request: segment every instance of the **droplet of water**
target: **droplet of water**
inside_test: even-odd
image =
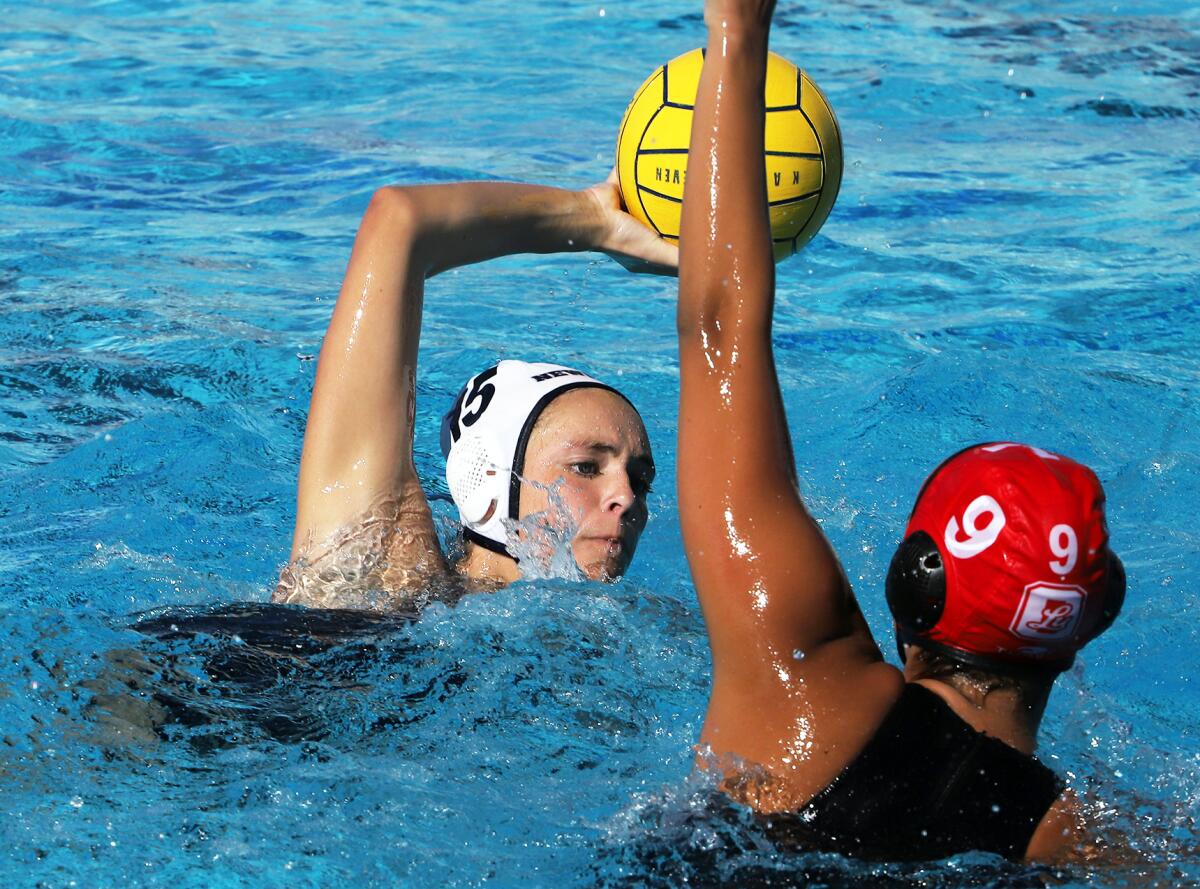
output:
[[[792,654],[793,659],[798,661],[803,660],[805,656],[805,652],[800,649],[795,649]]]

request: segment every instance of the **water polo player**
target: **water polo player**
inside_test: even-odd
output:
[[[465,559],[450,567],[443,555],[412,455],[416,368],[425,279],[447,269],[512,253],[601,250],[629,265],[674,269],[678,252],[621,210],[618,191],[612,180],[581,192],[508,183],[471,183],[385,188],[375,192],[360,225],[341,290],[321,350],[303,445],[292,551],[273,600],[324,607],[388,609],[411,606],[414,596],[456,576],[495,585],[521,576],[504,523],[544,511],[552,523],[576,526],[570,551],[586,576],[599,579],[619,575],[630,561],[646,519],[646,495],[654,470],[644,425],[631,404],[612,389],[570,367],[505,361],[471,378],[443,426],[449,485],[462,514],[467,542]]]
[[[885,663],[858,607],[842,566],[800,497],[771,343],[774,275],[763,175],[763,84],[772,2],[709,0],[707,54],[694,118],[684,203],[678,317],[682,390],[678,455],[679,510],[687,555],[707,627],[713,662],[712,690],[701,740],[713,752],[707,766],[724,771],[723,788],[758,811],[771,833],[809,847],[889,859],[932,859],[976,848],[1015,858],[1056,858],[1082,836],[1077,805],[1056,775],[1033,757],[1036,734],[1054,677],[1114,618],[1124,596],[1124,575],[1108,544],[1102,489],[1093,472],[1061,455],[1007,442],[975,446],[952,457],[934,472],[919,495],[886,583],[905,662],[903,672]]]

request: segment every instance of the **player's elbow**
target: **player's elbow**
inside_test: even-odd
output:
[[[408,255],[410,264],[417,261],[416,253],[420,232],[420,215],[417,202],[409,189],[399,186],[390,186],[376,189],[363,215],[356,238],[355,250],[381,251],[394,255]]]
[[[414,227],[416,220],[416,205],[408,189],[402,186],[386,186],[378,189],[373,194],[363,218],[362,227],[392,230],[409,230]]]
[[[681,281],[680,294],[676,318],[677,333],[681,342],[710,342],[732,329],[733,316],[726,305],[727,299],[723,286],[709,284],[689,285]]]
[[[680,343],[692,340],[711,345],[724,339],[753,337],[759,335],[769,336],[773,300],[771,282],[750,281],[732,272],[724,276],[717,275],[707,276],[700,280],[688,280],[687,276],[681,277],[676,323]]]
[[[681,353],[703,353],[710,368],[735,364],[748,351],[766,354],[771,348],[771,324],[769,315],[745,306],[729,305],[732,301],[722,295],[701,297],[690,307],[685,305],[682,294],[676,320],[677,334]]]

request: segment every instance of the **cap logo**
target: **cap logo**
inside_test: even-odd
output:
[[[966,539],[959,539],[960,527],[958,518],[953,515],[950,519],[944,531],[944,545],[958,559],[969,559],[985,551],[995,542],[1006,523],[1006,517],[998,502],[990,495],[981,495],[973,500],[966,509],[963,516],[961,529]],[[986,513],[990,516],[986,525],[980,529],[977,525],[978,518]]]
[[[1011,632],[1022,639],[1044,641],[1066,640],[1072,638],[1082,615],[1087,593],[1081,586],[1042,582],[1038,581],[1027,586],[1010,627]]]
[[[583,372],[572,369],[564,368],[534,375],[530,378],[535,382],[544,382],[551,379],[567,376],[586,376]]]

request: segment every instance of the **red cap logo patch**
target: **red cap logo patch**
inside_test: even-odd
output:
[[[1087,591],[1077,586],[1037,582],[1027,586],[1010,628],[1011,633],[1024,639],[1035,641],[1070,639],[1079,622],[1087,596]]]

